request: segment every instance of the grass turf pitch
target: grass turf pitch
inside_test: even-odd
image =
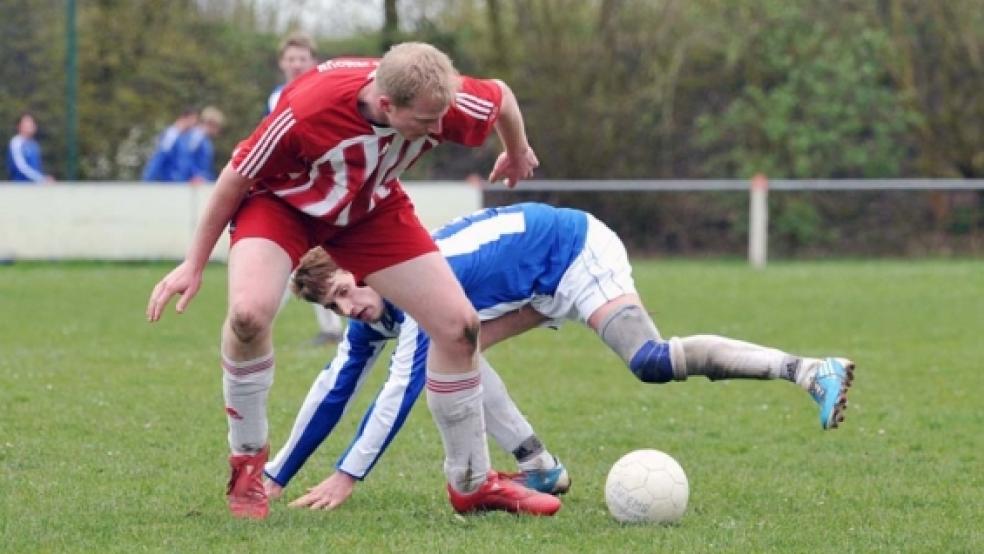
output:
[[[635,261],[637,285],[664,336],[714,332],[810,355],[850,355],[859,365],[845,424],[840,430],[821,432],[814,404],[803,391],[785,382],[734,381],[711,383],[702,378],[666,385],[641,385],[591,333],[571,323],[558,332],[539,330],[493,348],[488,355],[542,439],[568,466],[575,484],[556,518],[531,519],[499,514],[463,518],[453,515],[443,492],[440,441],[423,400],[372,474],[341,509],[327,513],[291,509],[277,502],[267,522],[232,521],[225,509],[226,448],[217,347],[225,296],[224,267],[210,266],[204,287],[185,315],[175,315],[172,304],[162,323],[147,325],[143,313],[149,289],[171,264],[20,264],[0,267],[0,548],[5,552],[62,551],[338,551],[627,552],[672,551],[923,551],[974,552],[984,550],[980,519],[984,511],[984,454],[981,361],[984,357],[984,261],[912,261],[779,263],[759,273],[736,261]],[[671,453],[685,468],[691,483],[690,505],[681,523],[674,526],[622,526],[608,517],[602,494],[608,467],[625,451],[655,447]],[[305,346],[315,327],[311,309],[292,301],[277,321],[277,374],[269,405],[272,447],[281,445],[305,392],[334,349]],[[286,490],[291,500],[328,474],[386,373],[380,364],[340,427]],[[495,466],[512,471],[512,461],[492,444]]]

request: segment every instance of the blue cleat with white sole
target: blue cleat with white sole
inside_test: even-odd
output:
[[[540,469],[508,474],[507,477],[513,481],[527,488],[540,492],[555,495],[565,494],[569,489],[571,484],[571,480],[563,464],[554,458],[556,465],[550,469]]]
[[[809,392],[820,408],[819,417],[822,428],[827,429],[837,428],[844,419],[844,412],[847,408],[847,392],[852,383],[855,364],[850,360],[843,358],[828,358],[820,362],[813,377],[813,382],[809,388]]]

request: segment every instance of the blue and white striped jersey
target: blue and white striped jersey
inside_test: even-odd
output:
[[[355,437],[335,467],[360,480],[367,475],[401,427],[425,383],[428,338],[412,319],[387,301],[384,318],[373,325],[351,320],[336,356],[315,381],[299,413],[288,442],[265,468],[268,477],[284,487],[336,425],[387,341],[396,337],[398,341],[391,359],[389,378],[366,413]],[[433,237],[481,317],[490,319],[529,303],[534,297],[554,294],[565,272],[583,248],[587,231],[586,212],[534,203],[525,203],[483,210],[455,220],[434,232]]]
[[[432,235],[475,308],[486,319],[513,310],[526,303],[535,295],[553,295],[564,273],[583,248],[587,229],[587,215],[582,211],[536,203],[524,203],[509,206],[486,209],[455,220],[436,231]]]
[[[7,166],[10,180],[17,182],[43,182],[47,177],[43,174],[41,152],[38,142],[31,138],[27,138],[16,133],[9,141],[7,153]]]

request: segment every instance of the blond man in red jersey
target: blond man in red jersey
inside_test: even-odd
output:
[[[531,176],[539,162],[527,139],[519,105],[506,83],[458,75],[447,55],[424,43],[397,44],[381,59],[339,59],[327,61],[287,86],[276,108],[236,150],[220,176],[184,261],[154,286],[147,307],[148,321],[158,321],[172,296],[180,295],[175,309],[182,313],[199,289],[205,264],[222,230],[231,222],[231,246],[228,265],[229,307],[222,329],[221,360],[229,433],[231,477],[227,496],[233,516],[265,519],[269,504],[261,479],[268,452],[266,398],[274,376],[272,326],[288,276],[306,250],[321,244],[344,269],[410,314],[431,338],[427,367],[427,401],[443,438],[448,491],[459,511],[496,509],[550,516],[561,507],[557,499],[500,479],[491,469],[484,433],[481,386],[477,364],[479,319],[446,262],[415,215],[411,203],[399,181],[400,174],[428,150],[446,140],[477,147],[495,130],[504,148],[488,178],[512,186]]]

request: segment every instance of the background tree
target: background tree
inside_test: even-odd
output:
[[[5,151],[10,137],[14,134],[16,120],[21,112],[29,111],[34,115],[39,126],[38,139],[42,147],[45,171],[61,178],[64,159],[64,141],[61,131],[65,123],[64,94],[65,89],[63,48],[58,47],[63,41],[63,2],[54,0],[0,0],[0,71],[0,140]],[[6,179],[6,169],[0,172],[0,180]],[[6,154],[0,158],[5,163]]]

